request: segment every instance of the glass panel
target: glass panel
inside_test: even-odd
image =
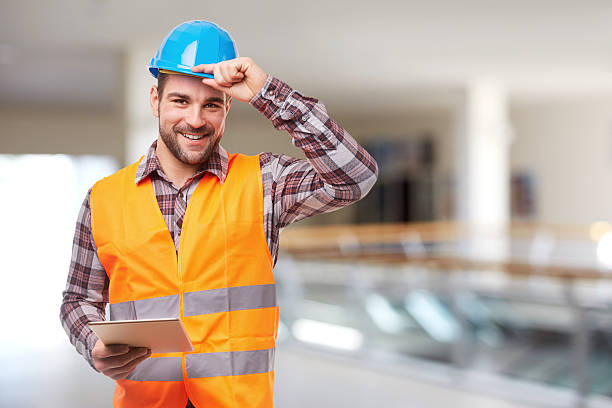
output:
[[[506,275],[487,270],[449,271],[401,265],[386,265],[370,263],[302,260],[282,258],[277,266],[278,283],[280,290],[281,319],[286,327],[293,328],[293,339],[314,346],[330,347],[331,338],[340,335],[331,328],[350,328],[360,335],[359,347],[345,349],[360,352],[360,358],[403,356],[428,360],[455,367],[576,392],[581,389],[600,395],[612,396],[612,383],[608,380],[612,371],[612,308],[605,301],[606,285],[597,281],[566,280],[559,278],[542,276]],[[303,319],[332,325],[326,328],[302,325]],[[328,340],[314,340],[304,333],[310,329]],[[295,322],[302,328],[296,335]]]

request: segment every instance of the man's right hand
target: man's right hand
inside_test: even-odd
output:
[[[107,376],[114,380],[125,379],[136,367],[136,366],[151,355],[151,351],[145,347],[131,347],[123,344],[106,346],[98,339],[92,351],[92,357],[95,368]]]

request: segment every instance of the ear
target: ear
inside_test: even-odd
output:
[[[150,104],[152,111],[153,115],[158,118],[159,116],[159,98],[157,86],[155,86],[155,85],[151,87],[150,94]]]

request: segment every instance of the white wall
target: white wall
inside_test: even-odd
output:
[[[121,163],[124,153],[124,130],[122,116],[119,112],[105,109],[81,109],[73,107],[28,107],[24,106],[8,108],[0,106],[0,154],[54,154],[58,153],[79,155],[80,154],[92,154],[109,155],[114,157]]]
[[[512,167],[516,170],[521,169],[534,173],[536,185],[536,208],[538,221],[565,224],[586,224],[599,220],[612,220],[612,95],[605,97],[597,97],[554,100],[516,104],[511,110],[511,118],[516,138],[512,146]]]

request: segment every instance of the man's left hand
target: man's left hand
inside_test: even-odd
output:
[[[205,73],[214,75],[214,78],[203,78],[202,82],[206,85],[210,86],[223,92],[229,96],[244,102],[249,102],[263,87],[267,79],[267,75],[250,57],[240,57],[234,59],[212,64],[203,64],[192,67],[192,71],[198,73]]]

